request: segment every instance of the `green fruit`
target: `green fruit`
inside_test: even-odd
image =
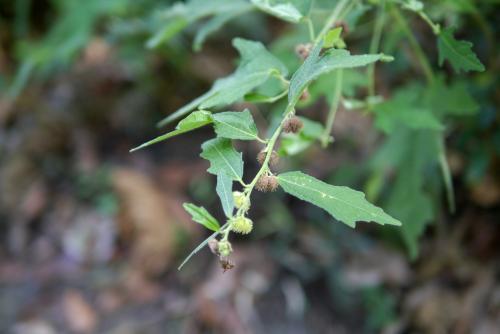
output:
[[[233,218],[231,226],[231,230],[237,233],[246,234],[250,233],[251,232],[253,228],[253,221],[245,217],[240,216],[238,217]]]

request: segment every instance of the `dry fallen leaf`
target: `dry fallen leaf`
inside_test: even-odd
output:
[[[179,212],[175,212],[169,204],[175,200],[158,189],[152,179],[132,169],[119,168],[112,172],[112,182],[118,196],[120,205],[118,221],[122,239],[131,244],[132,252],[132,263],[134,268],[153,276],[160,274],[166,270],[172,259],[176,244],[175,239],[178,229],[189,224],[180,224],[178,223],[189,219],[185,213],[181,217]]]
[[[98,320],[95,312],[93,308],[85,299],[79,291],[75,290],[69,290],[63,294],[63,306],[64,317],[68,326],[73,332],[80,333],[92,333],[96,328]]]

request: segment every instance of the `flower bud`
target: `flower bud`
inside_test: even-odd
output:
[[[222,240],[218,242],[218,253],[219,253],[221,257],[225,257],[229,256],[232,252],[232,247],[230,242],[226,240]]]
[[[233,218],[231,224],[231,230],[237,233],[246,234],[250,233],[252,231],[253,227],[253,222],[248,218],[242,216],[238,216],[238,217]]]
[[[305,60],[309,55],[312,49],[312,44],[310,43],[306,43],[308,44],[298,44],[295,48],[295,52],[300,59]]]
[[[249,199],[246,197],[244,193],[238,191],[234,191],[233,193],[233,197],[234,203],[236,208],[239,209],[241,208],[245,210],[245,211],[249,209],[250,205]]]
[[[302,92],[302,93],[299,99],[301,101],[306,101],[310,98],[310,94],[307,88]]]
[[[297,117],[296,116],[292,116],[285,121],[283,125],[283,131],[286,133],[297,133],[301,130],[303,126],[303,122]]]

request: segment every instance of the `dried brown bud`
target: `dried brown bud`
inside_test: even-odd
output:
[[[297,133],[301,130],[303,126],[303,123],[298,117],[294,116],[293,116],[288,119],[285,122],[283,126],[283,131],[286,133]]]
[[[342,20],[337,22],[333,25],[333,28],[342,27],[342,30],[343,34],[348,34],[349,32],[349,28],[348,23]]]
[[[212,253],[216,255],[219,255],[218,246],[218,240],[216,239],[211,239],[208,243],[209,248]]]
[[[223,273],[224,273],[229,270],[233,269],[235,266],[235,264],[231,261],[226,259],[222,259],[221,261],[220,259],[220,263],[222,270],[223,268]]]
[[[262,175],[258,180],[255,186],[256,189],[262,192],[270,192],[275,191],[278,187],[278,183],[277,178],[273,175]]]
[[[271,167],[273,167],[277,165],[279,161],[279,157],[276,151],[272,150],[271,155],[268,164]],[[257,156],[257,160],[261,166],[264,162],[267,154],[267,151],[260,151],[258,155]]]
[[[296,55],[303,60],[305,60],[309,55],[312,49],[312,44],[310,43],[306,43],[308,44],[300,44],[296,45],[295,50]]]
[[[310,94],[307,88],[302,92],[302,93],[299,99],[301,101],[305,101],[309,99],[310,98]]]

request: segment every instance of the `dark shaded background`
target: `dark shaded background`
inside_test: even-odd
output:
[[[151,0],[138,3],[122,1],[99,10],[65,6],[63,1],[0,0],[0,332],[17,333],[498,333],[500,326],[500,271],[498,266],[500,234],[500,133],[497,110],[500,96],[498,89],[498,5],[485,5],[482,19],[464,13],[459,34],[472,41],[488,72],[475,79],[489,87],[473,92],[482,107],[476,118],[458,121],[448,139],[449,159],[455,182],[458,212],[450,216],[441,200],[438,219],[424,234],[418,259],[411,262],[394,232],[362,223],[355,231],[335,222],[320,210],[281,193],[254,196],[251,214],[257,224],[254,234],[235,240],[234,269],[223,274],[216,259],[207,249],[201,252],[180,272],[175,267],[207,235],[201,227],[191,222],[181,205],[188,200],[203,204],[220,219],[223,215],[214,191],[215,179],[206,173],[207,163],[199,158],[200,144],[214,135],[210,129],[203,129],[130,155],[129,149],[158,134],[154,123],[209,88],[214,79],[232,72],[236,54],[230,45],[230,37],[241,36],[271,43],[289,30],[288,25],[258,14],[247,15],[211,39],[200,53],[192,53],[190,31],[157,50],[145,50],[144,41],[156,28],[154,20],[144,19],[161,4]],[[356,167],[365,164],[382,140],[365,114],[340,111],[334,127],[335,143],[325,151],[316,145],[298,157],[281,159],[282,170],[299,167],[322,179],[362,189],[364,180]],[[254,159],[260,148],[257,144],[239,144],[246,163],[245,175],[252,175],[258,168]],[[426,29],[417,19],[413,26],[430,55],[436,52]],[[328,106],[321,99],[303,111],[308,117],[321,119]],[[249,106],[261,130],[266,128],[265,109]],[[59,23],[62,27],[55,37],[51,29]],[[392,88],[381,84],[382,92]]]

